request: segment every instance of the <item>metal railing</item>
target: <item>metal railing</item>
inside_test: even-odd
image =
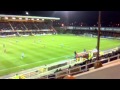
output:
[[[79,62],[71,64],[69,64],[73,67],[69,69],[64,69],[63,67],[64,70],[60,71],[55,73],[55,77],[56,78],[61,78],[69,74],[71,75],[74,74],[81,73],[85,71],[88,71],[90,65],[92,65],[93,68],[94,64],[96,61],[90,63],[86,63],[86,65],[78,66],[73,66],[76,64],[80,64],[86,62],[86,61],[82,62]],[[33,75],[34,76],[29,76],[29,79],[33,78],[32,79],[40,78],[44,77],[42,78],[50,79],[49,76],[50,74],[46,74],[48,73],[46,72],[45,71],[46,75],[42,74],[44,73]],[[101,59],[100,61],[104,63],[103,61],[105,61],[110,62],[112,58],[115,58],[115,56],[118,60],[120,58],[120,54],[107,58]],[[54,72],[57,70],[55,69],[51,71],[53,71],[51,74],[54,74],[53,72]],[[68,67],[70,66],[68,65],[67,65]],[[95,58],[94,56],[93,59]],[[50,71],[49,70],[49,72],[50,72]],[[53,78],[53,77],[52,76],[52,78]],[[62,68],[61,68],[61,69],[62,69]]]
[[[85,64],[87,65],[72,67],[74,68],[67,69],[56,73],[55,76],[56,80],[58,78],[62,78],[66,76],[67,75],[72,75],[77,73],[81,73],[85,71],[89,70],[89,65],[92,65],[93,64],[92,68],[93,66],[94,68],[94,64],[96,61],[95,62],[87,63]],[[117,55],[103,59],[99,60],[103,63],[103,61],[107,61],[106,60],[108,61],[105,63],[111,62],[111,59],[116,57],[118,59],[114,59],[116,60],[120,59],[120,54]],[[81,68],[85,67],[84,68],[84,69]]]

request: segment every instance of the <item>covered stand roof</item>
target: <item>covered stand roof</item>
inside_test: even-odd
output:
[[[25,18],[30,19],[35,19],[42,20],[40,19],[49,20],[60,20],[60,18],[52,17],[45,17],[33,16],[28,16],[16,15],[1,15],[0,13],[0,18],[8,19],[11,18],[18,19],[16,18],[23,19],[27,19]]]

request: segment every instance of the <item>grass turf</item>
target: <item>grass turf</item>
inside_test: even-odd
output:
[[[2,38],[0,38],[0,76],[23,70],[47,64],[53,63],[59,61],[65,60],[67,59],[74,58],[74,51],[81,52],[84,50],[82,49],[90,50],[95,48],[97,43],[97,39],[96,38],[84,37],[72,35],[53,35],[49,36],[38,36],[20,37]],[[120,45],[120,41],[119,40],[105,39],[101,39],[101,41],[100,50],[104,50],[108,49],[113,48]],[[25,55],[25,56],[22,60],[21,58],[21,54],[24,53]],[[4,53],[4,49],[6,49],[6,53]]]

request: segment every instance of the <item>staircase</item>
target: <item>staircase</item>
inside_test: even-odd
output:
[[[51,26],[51,28],[53,31],[53,32],[57,33],[57,32],[53,26]]]

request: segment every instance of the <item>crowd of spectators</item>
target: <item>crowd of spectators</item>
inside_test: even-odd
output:
[[[51,24],[43,22],[39,23],[40,22],[35,22],[35,25],[40,29],[49,29],[47,28],[51,29]]]
[[[0,30],[14,30],[12,29],[17,30],[36,30],[47,29],[51,29],[51,24],[43,22],[0,22]]]
[[[12,26],[14,30],[26,30],[26,27],[20,22],[10,22],[10,23]]]
[[[0,30],[12,30],[12,29],[8,22],[0,22]]]
[[[38,29],[34,24],[33,22],[25,22],[23,23],[27,28],[29,30],[38,30]]]

